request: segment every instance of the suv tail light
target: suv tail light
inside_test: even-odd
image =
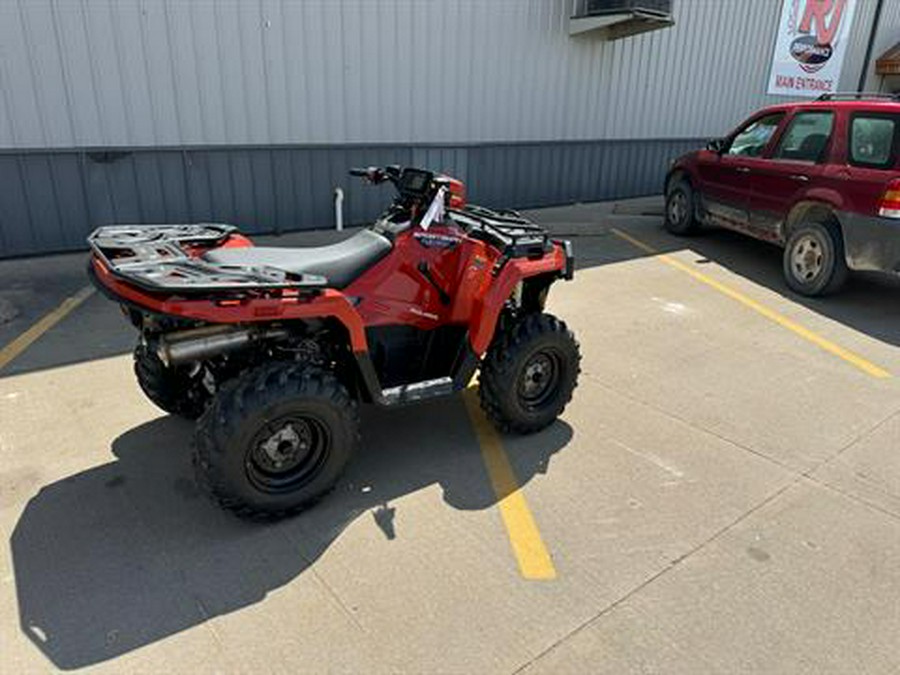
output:
[[[895,179],[890,182],[878,203],[878,214],[883,217],[894,218],[900,218],[900,179]]]

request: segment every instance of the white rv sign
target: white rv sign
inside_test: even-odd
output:
[[[767,91],[771,94],[807,97],[817,97],[825,93],[834,93],[837,89],[842,66],[849,41],[849,36],[857,0],[783,0],[783,4]]]

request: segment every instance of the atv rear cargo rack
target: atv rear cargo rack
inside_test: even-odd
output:
[[[93,251],[111,274],[146,290],[160,292],[198,293],[212,291],[235,291],[259,289],[312,289],[325,287],[328,281],[322,276],[305,274],[296,275],[267,266],[226,265],[211,263],[191,254],[187,249],[191,247],[213,248],[220,245],[237,230],[234,226],[225,224],[192,224],[188,225],[120,225],[100,227],[91,234],[88,241]]]

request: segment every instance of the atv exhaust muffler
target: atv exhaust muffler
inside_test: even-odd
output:
[[[159,337],[156,350],[158,356],[165,365],[171,367],[204,360],[217,356],[247,348],[251,343],[263,340],[282,339],[289,335],[288,330],[281,328],[240,328],[228,326],[207,326],[199,328],[169,333]]]

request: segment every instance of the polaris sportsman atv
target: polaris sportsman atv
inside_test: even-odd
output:
[[[552,424],[571,398],[580,370],[579,346],[563,322],[543,311],[549,287],[556,279],[573,279],[574,261],[569,241],[552,241],[544,229],[511,210],[498,211],[467,204],[461,181],[421,169],[389,167],[350,170],[373,184],[392,182],[398,195],[374,225],[332,246],[302,248],[257,247],[231,225],[213,224],[101,227],[91,234],[89,272],[96,286],[119,304],[141,335],[133,356],[137,380],[144,393],[164,411],[196,419],[195,467],[200,481],[224,507],[243,515],[276,517],[293,513],[312,503],[334,485],[358,441],[358,401],[393,406],[457,392],[466,387],[480,367],[480,401],[486,415],[503,432],[532,433]]]

